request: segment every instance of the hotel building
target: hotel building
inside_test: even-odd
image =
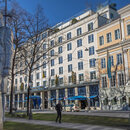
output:
[[[117,11],[112,5],[108,5],[99,9],[95,12],[90,9],[86,10],[79,15],[73,17],[65,22],[60,23],[48,30],[42,33],[42,37],[41,42],[43,42],[43,50],[45,50],[49,47],[52,47],[48,54],[44,55],[42,59],[38,63],[39,65],[43,64],[43,59],[47,57],[46,63],[41,67],[36,70],[32,73],[32,80],[33,84],[31,92],[33,96],[41,96],[41,109],[53,109],[56,103],[61,100],[62,104],[66,105],[74,103],[79,105],[81,109],[89,108],[93,109],[94,108],[100,108],[104,109],[103,103],[106,96],[102,97],[102,92],[101,88],[107,87],[111,84],[106,80],[108,80],[107,75],[106,68],[100,68],[101,63],[98,61],[106,62],[106,54],[107,50],[114,57],[118,56],[119,63],[123,63],[123,58],[121,62],[122,52],[123,47],[124,58],[125,64],[118,65],[116,70],[124,70],[125,67],[126,78],[126,83],[128,80],[127,74],[129,75],[130,71],[129,69],[130,65],[130,61],[129,39],[129,35],[130,30],[129,19],[130,19],[128,11],[129,11],[129,5]],[[27,89],[28,77],[18,74],[15,77],[14,95],[13,99],[14,103],[14,107],[16,107],[19,109],[24,109],[26,106]],[[8,89],[6,96],[6,107],[9,107],[10,91],[10,85],[8,85]],[[120,71],[120,77],[122,77],[124,73],[123,71]],[[116,62],[116,58],[113,58],[114,66]],[[55,30],[55,33],[50,32],[50,30]],[[24,89],[20,89],[22,83]],[[101,46],[99,40],[99,39],[102,40]],[[115,38],[115,30],[117,35]],[[106,43],[107,39],[110,43]],[[101,61],[103,57],[105,60]],[[110,40],[109,37],[113,37]],[[106,75],[106,78],[102,77]],[[77,97],[74,100],[73,97]],[[112,69],[113,72],[113,66]]]

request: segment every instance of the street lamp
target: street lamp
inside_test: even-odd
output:
[[[31,88],[33,84],[31,80],[29,83],[29,89],[30,93],[29,98],[29,120],[33,119],[32,118],[32,107],[31,109],[32,104],[31,93]]]

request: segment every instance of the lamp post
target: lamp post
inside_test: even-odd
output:
[[[29,98],[29,120],[33,119],[32,118],[32,107],[31,109],[32,105],[32,103],[31,99],[32,101],[31,96],[31,88],[33,84],[31,80],[29,83],[29,89],[30,93]]]

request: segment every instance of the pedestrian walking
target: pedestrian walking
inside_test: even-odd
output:
[[[57,122],[59,118],[59,123],[61,123],[61,118],[62,114],[61,116],[62,109],[62,106],[60,100],[57,105],[56,103],[56,107],[55,108],[57,112],[56,122]]]

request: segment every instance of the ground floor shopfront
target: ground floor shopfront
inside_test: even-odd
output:
[[[42,91],[38,92],[36,91],[32,92],[32,95],[35,96],[39,96],[41,99],[41,103],[40,108],[38,104],[32,105],[33,110],[35,105],[36,110],[37,109],[54,109],[56,104],[57,104],[60,100],[63,106],[64,107],[69,104],[74,104],[78,105],[81,109],[90,108],[99,108],[99,88],[98,84],[94,84],[96,85],[85,85],[77,86],[62,88],[55,88]],[[14,108],[21,109],[26,109],[27,103],[27,93],[16,93],[13,97],[13,104]],[[9,107],[9,103],[10,95],[6,95],[6,100],[5,98],[6,104],[6,109],[10,108]]]

